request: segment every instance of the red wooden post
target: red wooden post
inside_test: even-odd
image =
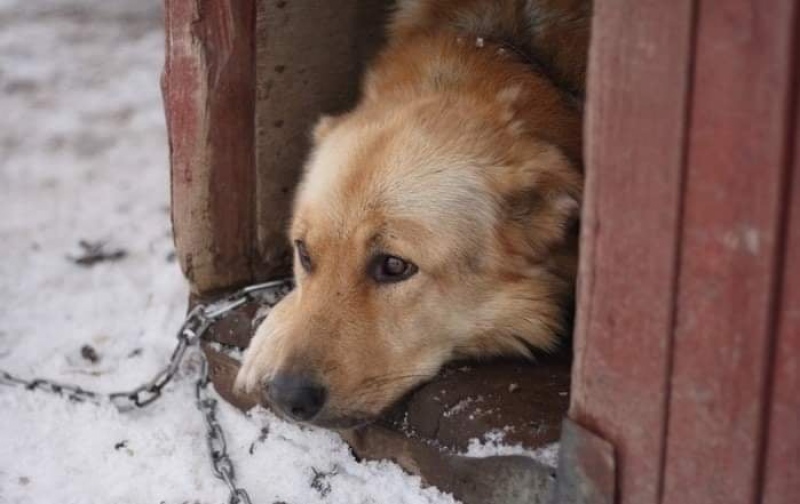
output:
[[[177,255],[195,293],[205,293],[291,273],[291,250],[285,236],[292,197],[306,155],[310,126],[323,113],[341,112],[353,102],[358,84],[359,70],[365,55],[373,52],[376,39],[375,27],[381,26],[386,10],[383,0],[346,0],[316,3],[269,0],[166,0],[167,59],[162,82],[171,145],[173,218]]]
[[[678,292],[663,503],[750,504],[758,501],[761,468],[771,339],[774,334],[780,259],[783,252],[781,237],[789,123],[796,3],[792,0],[743,0],[735,2],[699,4],[695,65]]]
[[[773,348],[774,357],[772,366],[770,404],[767,423],[765,465],[763,469],[763,504],[791,504],[800,499],[800,282],[800,210],[800,93],[798,89],[800,76],[796,74],[794,86],[795,92],[794,132],[793,139],[793,158],[788,182],[786,220],[784,225],[785,235],[785,247],[780,270],[780,311],[777,322],[776,341]],[[800,52],[796,52],[795,62],[800,69]],[[795,33],[795,40],[800,42],[800,33]]]
[[[172,219],[178,259],[193,289],[198,292],[231,287],[251,280],[254,225],[253,202],[255,181],[254,158],[254,123],[255,68],[254,64],[255,0],[165,0],[167,43],[167,53],[162,85],[170,143],[172,174]]]
[[[636,504],[795,503],[800,495],[800,199],[798,109],[800,9],[794,0],[738,1],[722,3],[684,1],[596,3],[587,116],[587,179],[571,418],[613,443],[617,451],[619,502]]]
[[[581,268],[571,418],[612,442],[617,451],[619,502],[627,504],[656,504],[659,500],[668,369],[680,205],[692,16],[691,1],[627,0],[595,3],[589,72],[586,129],[587,178],[581,249]]]

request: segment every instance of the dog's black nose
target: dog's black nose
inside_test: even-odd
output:
[[[325,388],[310,378],[295,374],[278,374],[268,383],[267,394],[269,402],[284,413],[297,420],[306,421],[310,420],[319,413],[325,402],[327,393]]]

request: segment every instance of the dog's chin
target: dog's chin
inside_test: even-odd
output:
[[[262,406],[267,408],[283,420],[297,424],[335,430],[347,430],[360,428],[375,422],[380,418],[380,414],[372,414],[360,412],[344,413],[330,413],[323,411],[315,417],[306,421],[298,419],[267,403],[262,403]]]
[[[370,424],[374,422],[378,419],[377,415],[354,414],[352,415],[322,416],[323,417],[313,419],[309,424],[315,426],[333,430],[350,430],[360,428]]]

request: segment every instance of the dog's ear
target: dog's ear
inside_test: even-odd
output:
[[[316,144],[323,140],[336,125],[341,122],[342,116],[338,116],[322,115],[312,130],[312,138]]]
[[[512,169],[501,178],[501,202],[504,218],[500,230],[501,237],[509,251],[536,261],[542,260],[551,251],[569,244],[576,237],[581,203],[582,177],[579,169],[555,147],[550,145],[541,145],[524,165]]]

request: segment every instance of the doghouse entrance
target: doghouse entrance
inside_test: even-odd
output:
[[[797,69],[798,7],[792,0],[740,2],[721,8],[708,1],[645,2],[629,0],[595,4],[585,148],[589,167],[585,192],[576,358],[569,418],[609,441],[613,446],[569,422],[563,432],[558,487],[583,492],[557,502],[686,503],[795,503],[800,479],[800,432],[796,428],[800,397],[796,370],[800,352],[798,268],[800,253],[800,171]],[[360,69],[378,44],[386,2],[372,0],[308,3],[279,0],[211,0],[204,2],[167,1],[169,43],[164,85],[172,152],[174,225],[178,257],[197,297],[287,274],[290,259],[284,233],[292,191],[302,164],[308,127],[316,115],[345,109],[352,103]],[[448,491],[461,484],[463,502],[493,502],[474,489],[503,485],[496,477],[516,459],[468,468],[443,457],[424,458],[436,445],[462,447],[466,438],[502,427],[510,404],[529,424],[505,438],[537,445],[556,438],[570,387],[567,361],[525,366],[458,368],[417,392],[404,413],[350,439],[360,454],[394,458]],[[256,307],[245,307],[215,331],[217,341],[244,346]],[[237,363],[209,348],[216,386],[225,394]],[[481,403],[473,394],[457,395],[463,387],[487,387]],[[535,440],[514,438],[521,432],[541,432]],[[549,397],[548,406],[535,405],[536,397]],[[520,486],[534,489],[537,480],[524,480]],[[405,435],[410,423],[419,437]],[[494,414],[475,415],[479,407]]]
[[[167,1],[168,57],[163,78],[172,151],[173,217],[178,257],[197,299],[251,283],[290,275],[291,255],[285,232],[293,193],[307,151],[310,126],[321,115],[342,112],[354,104],[361,72],[381,44],[386,16],[392,3],[380,0],[306,3],[267,0],[205,2],[200,9],[193,3]],[[467,503],[514,502],[488,498],[512,476],[526,472],[526,459],[494,459],[491,465],[453,456],[495,441],[536,451],[557,441],[569,401],[570,355],[540,356],[536,362],[453,363],[434,382],[424,385],[379,423],[345,435],[359,457],[392,459]],[[232,396],[229,389],[239,364],[218,346],[245,347],[252,332],[257,305],[243,306],[212,329],[214,343],[205,346],[216,388],[225,398],[242,409],[253,405],[255,401]]]

